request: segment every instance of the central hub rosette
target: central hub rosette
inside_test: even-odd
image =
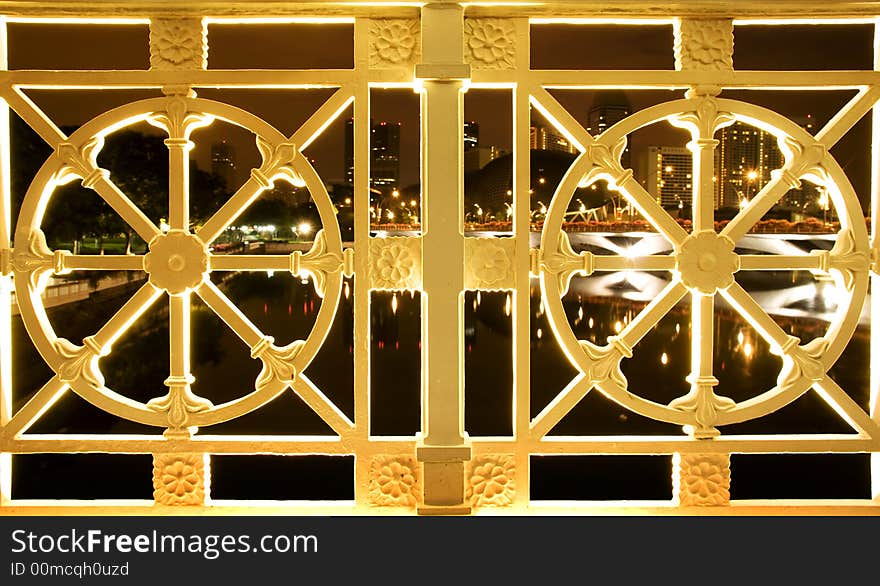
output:
[[[156,236],[149,244],[149,251],[144,258],[144,268],[149,276],[150,283],[157,288],[164,290],[170,295],[181,295],[196,288],[206,280],[209,272],[209,256],[207,247],[198,237],[183,230],[172,230],[167,233]]]
[[[735,244],[731,239],[709,230],[689,235],[681,245],[677,253],[675,270],[683,284],[691,290],[707,295],[712,295],[718,290],[727,289],[734,281],[734,273],[740,269],[739,257],[734,252]]]

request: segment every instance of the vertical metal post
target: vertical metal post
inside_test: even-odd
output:
[[[874,257],[872,265],[871,280],[871,311],[870,364],[869,382],[870,390],[870,415],[876,421],[880,421],[880,370],[880,336],[877,329],[880,325],[880,276],[877,272],[878,259]],[[872,249],[876,256],[880,242],[880,224],[878,224],[878,209],[880,209],[880,106],[875,106],[872,111],[871,174],[871,196],[869,212],[871,217],[871,237]],[[871,457],[872,498],[876,501],[880,500],[880,453],[873,453]],[[876,21],[874,32],[874,70],[880,70],[880,21]]]
[[[463,61],[463,7],[454,2],[434,2],[423,6],[421,14],[423,61],[416,66],[415,77],[422,82],[421,103],[422,115],[423,257],[422,337],[423,368],[422,381],[422,434],[416,451],[418,460],[424,464],[424,505],[418,511],[423,514],[467,514],[470,509],[464,504],[464,466],[472,455],[463,429],[464,409],[463,295],[464,283],[463,186],[463,92],[471,70]]]
[[[9,109],[7,103],[0,99],[0,430],[8,423],[12,416],[12,389],[11,300],[13,285],[11,273],[11,221]],[[0,451],[0,507],[11,499],[11,454]],[[6,17],[0,17],[0,70],[8,70]]]

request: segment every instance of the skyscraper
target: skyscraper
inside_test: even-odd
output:
[[[664,207],[689,207],[692,202],[693,174],[692,161],[692,154],[686,147],[652,146],[647,149],[646,181],[646,190]]]
[[[602,133],[608,128],[632,114],[632,108],[625,94],[621,90],[599,91],[595,96],[587,117],[587,130],[591,135],[596,136]],[[621,158],[623,168],[629,168],[631,161],[630,149],[628,144]]]
[[[773,135],[755,127],[738,122],[724,128],[715,135],[719,142],[716,150],[715,161],[716,192],[715,197],[716,207],[735,207],[752,198],[771,177],[771,171],[781,167],[784,161],[782,154]]]
[[[380,189],[397,187],[400,179],[400,133],[401,123],[383,121],[375,124],[371,119],[370,146],[370,185]],[[354,179],[354,159],[353,120],[349,119],[346,124],[344,145],[345,183],[353,184]]]
[[[576,148],[559,132],[553,127],[541,125],[530,126],[530,148],[533,150],[539,150],[560,151],[574,154],[578,152]]]
[[[224,139],[217,143],[214,143],[211,148],[211,172],[221,177],[225,182],[228,189],[233,190],[237,188],[236,182],[237,178],[235,160],[235,148]]]
[[[472,121],[464,123],[464,150],[465,152],[479,148],[479,123]]]

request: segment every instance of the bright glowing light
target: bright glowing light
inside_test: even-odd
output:
[[[542,329],[540,328],[538,328],[536,332],[536,335],[538,339],[541,339],[543,335]]]
[[[395,219],[394,218],[394,212],[390,210],[387,211],[387,216],[389,220]]]
[[[637,256],[636,246],[629,246],[631,247],[627,247],[622,250],[623,255],[627,258],[633,258]]]
[[[667,365],[668,363],[668,356],[666,352],[663,352],[661,355],[660,361],[662,365]]]
[[[758,175],[756,171],[752,170],[747,173],[747,178],[749,181],[753,181],[758,178],[757,177]]]
[[[593,328],[594,324],[594,320],[591,316],[588,320],[588,326],[589,328]]]
[[[744,341],[744,335],[742,331],[740,331],[737,336],[737,338],[738,344],[742,345]]]
[[[623,325],[621,321],[616,321],[614,325],[614,331],[619,334],[622,330],[623,329]]]
[[[397,198],[401,195],[400,194],[399,190],[395,189],[392,192],[392,197]]]
[[[673,167],[668,165],[665,168],[665,172],[668,173],[672,173],[673,171]]]
[[[546,179],[544,177],[540,177],[538,180],[539,184],[543,184],[542,185],[546,183]]]
[[[410,205],[414,207],[417,205],[417,201],[415,199],[411,199],[410,201]]]
[[[509,317],[511,314],[512,305],[512,301],[510,293],[508,293],[506,297],[505,306],[505,315]]]
[[[349,197],[348,197],[344,199],[345,204],[350,205],[352,203],[352,199]]]
[[[579,319],[583,319],[584,314],[582,305],[578,310],[578,317]]]
[[[746,358],[750,358],[752,355],[754,350],[752,345],[750,342],[746,342],[743,346],[743,352]]]
[[[394,294],[391,303],[392,313],[396,315],[396,312],[398,308],[398,303],[396,294]]]
[[[741,210],[745,209],[749,204],[750,203],[748,198],[742,198],[741,200],[740,198],[739,206]]]
[[[160,223],[159,227],[161,232],[166,233],[170,230],[170,226],[163,217],[161,220],[160,218]]]

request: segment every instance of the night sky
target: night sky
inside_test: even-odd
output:
[[[353,66],[353,25],[276,24],[247,26],[211,25],[209,29],[209,68],[344,68]],[[533,25],[531,67],[539,69],[673,69],[672,26],[608,26]],[[149,59],[147,25],[114,26],[9,24],[10,67],[14,69],[147,69]],[[831,26],[739,26],[735,33],[735,67],[742,69],[870,69],[872,65],[872,25],[835,25]],[[289,136],[334,90],[201,90],[199,96],[230,102],[261,116]],[[404,186],[419,182],[419,98],[410,90],[375,90],[371,93],[371,117],[377,121],[401,122],[401,181]],[[102,111],[135,99],[160,95],[158,91],[115,90],[66,92],[36,91],[27,92],[60,125],[79,125]],[[796,119],[811,113],[819,128],[853,95],[854,91],[729,91],[722,96],[750,100]],[[480,123],[480,145],[510,149],[512,141],[512,96],[509,90],[471,90],[465,97],[466,118]],[[863,201],[867,199],[869,171],[868,150],[870,127],[867,117],[833,150]],[[226,137],[234,144],[241,176],[259,160],[250,135],[224,124],[217,124],[194,135],[198,145],[193,153],[200,167],[210,169],[210,144]],[[306,151],[325,181],[336,182],[343,178],[343,126],[350,109]],[[683,145],[688,137],[662,123],[630,137],[634,155],[649,145]],[[583,125],[596,93],[582,90],[551,92]],[[634,110],[681,96],[682,91],[626,91]],[[543,123],[539,114],[533,111],[533,122]],[[143,124],[144,132],[154,131]]]

